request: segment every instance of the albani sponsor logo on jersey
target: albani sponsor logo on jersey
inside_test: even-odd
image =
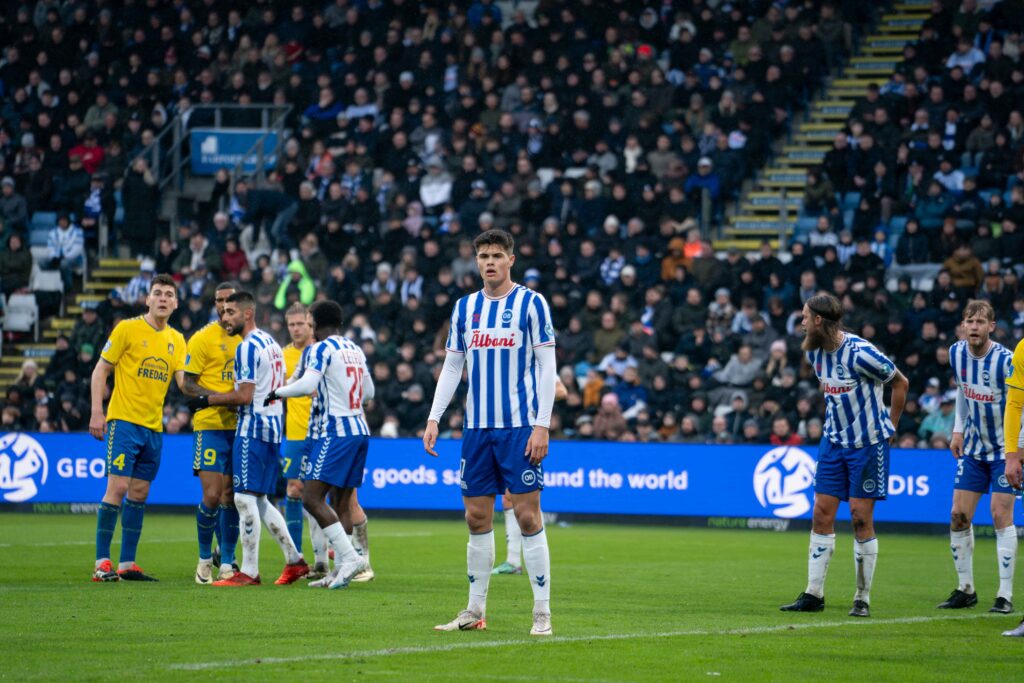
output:
[[[844,384],[840,385],[822,382],[821,386],[824,394],[829,395],[839,395],[849,393],[852,389],[852,387]]]
[[[521,340],[521,333],[519,329],[499,328],[483,329],[473,329],[468,347],[471,349],[510,349],[519,347]]]
[[[970,400],[986,403],[996,403],[996,398],[994,394],[980,391],[969,385],[963,385],[964,397]]]

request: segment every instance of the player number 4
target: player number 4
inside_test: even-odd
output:
[[[346,373],[348,377],[352,379],[352,383],[349,394],[350,405],[350,409],[355,410],[360,408],[362,404],[362,390],[363,368],[356,366],[347,366]]]

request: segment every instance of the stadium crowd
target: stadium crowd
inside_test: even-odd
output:
[[[213,288],[219,280],[236,279],[257,296],[265,328],[287,343],[283,310],[327,296],[345,307],[351,337],[364,345],[379,390],[366,415],[375,434],[411,436],[423,427],[441,360],[451,306],[460,295],[479,287],[471,239],[481,228],[502,227],[517,237],[516,279],[548,297],[558,335],[558,360],[569,399],[557,405],[552,431],[557,437],[702,443],[815,443],[821,435],[821,397],[799,349],[801,303],[821,289],[838,294],[846,310],[846,325],[897,359],[913,391],[898,429],[900,445],[946,445],[954,422],[948,351],[967,298],[986,298],[998,312],[997,340],[1017,340],[1024,326],[1019,266],[1024,249],[1024,66],[1020,61],[1024,2],[1007,0],[984,12],[974,0],[935,2],[932,16],[892,77],[867,90],[821,166],[810,171],[802,211],[817,224],[779,253],[766,243],[758,254],[716,253],[709,238],[746,180],[772,157],[772,148],[874,18],[869,2],[654,2],[541,1],[531,16],[485,0],[463,3],[335,0],[318,7],[280,1],[71,3],[44,0],[10,5],[0,29],[0,169],[4,251],[0,256],[3,293],[25,290],[32,267],[25,231],[35,211],[59,211],[42,267],[60,268],[71,293],[78,260],[95,251],[100,217],[113,224],[112,242],[142,259],[139,276],[95,306],[88,304],[44,370],[30,360],[4,398],[0,430],[83,430],[88,424],[88,377],[113,323],[138,312],[154,272],[171,272],[180,283],[181,305],[171,323],[187,336],[211,319]],[[199,117],[195,103],[291,104],[290,138],[268,183],[231,182],[222,170],[210,201],[197,203],[189,220],[171,228],[159,225],[157,175],[138,154],[176,116]],[[179,396],[166,407],[167,432],[189,431],[189,415]],[[460,431],[461,412],[449,414],[448,434]]]

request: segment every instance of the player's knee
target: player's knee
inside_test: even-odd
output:
[[[954,508],[951,513],[951,529],[958,531],[966,529],[971,525],[967,515],[964,511]]]
[[[128,492],[128,481],[122,481],[108,480],[107,489],[105,498],[113,498],[119,501],[124,499]]]
[[[516,514],[516,519],[522,533],[527,536],[536,534],[540,531],[543,525],[542,515],[533,510],[524,510],[521,515],[518,510]]]
[[[487,531],[491,525],[492,521],[485,512],[481,510],[467,509],[465,513],[466,522],[471,532],[478,533]]]
[[[830,526],[834,521],[835,511],[819,502],[816,502],[813,509],[812,517],[812,521],[815,526],[822,525]]]

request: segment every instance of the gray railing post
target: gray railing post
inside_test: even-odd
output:
[[[702,235],[710,237],[712,222],[712,211],[713,213],[712,201],[709,189],[705,188],[701,192],[701,229]]]

